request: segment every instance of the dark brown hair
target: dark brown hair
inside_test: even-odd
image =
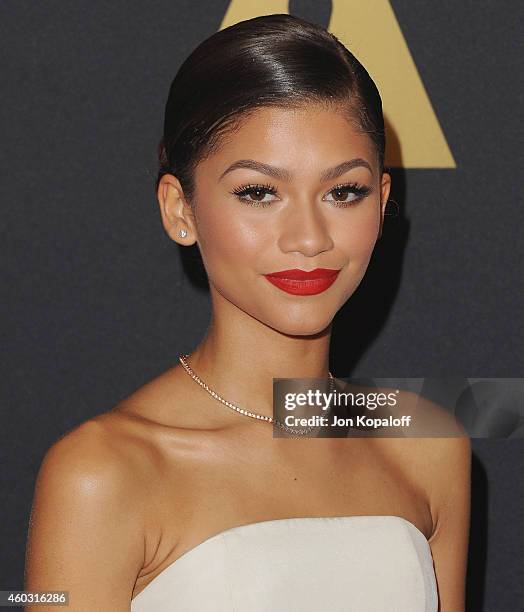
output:
[[[194,192],[193,175],[196,165],[215,149],[224,135],[237,127],[241,119],[257,108],[266,106],[293,107],[309,102],[343,105],[349,118],[359,129],[368,133],[376,147],[380,172],[384,167],[385,134],[381,99],[377,87],[363,66],[336,37],[321,27],[287,14],[275,14],[245,20],[215,33],[200,44],[182,64],[171,85],[165,109],[164,130],[159,149],[160,167],[155,187],[164,174],[173,174],[179,179],[187,200],[191,202]]]

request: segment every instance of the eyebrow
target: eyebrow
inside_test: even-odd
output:
[[[242,159],[234,162],[222,173],[219,179],[220,181],[228,173],[240,168],[254,170],[262,173],[281,181],[290,182],[292,178],[292,174],[285,169],[273,166],[251,159]],[[322,172],[320,176],[321,182],[335,179],[355,167],[365,167],[373,174],[372,168],[368,162],[361,158],[356,158],[351,160],[345,161],[337,165]]]

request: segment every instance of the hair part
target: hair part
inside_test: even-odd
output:
[[[224,136],[234,131],[249,114],[262,107],[296,108],[312,103],[345,109],[345,115],[360,130],[368,134],[376,148],[380,173],[384,168],[385,136],[381,97],[375,84],[363,66],[337,38],[322,27],[287,14],[275,14],[245,20],[215,33],[200,44],[182,64],[171,85],[165,109],[163,136],[158,149],[159,169],[155,188],[164,174],[174,174],[179,180],[189,203],[194,197],[194,172],[197,164],[217,150]]]

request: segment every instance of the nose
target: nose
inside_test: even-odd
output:
[[[332,249],[334,245],[325,217],[314,202],[297,202],[295,206],[290,206],[282,220],[278,242],[281,251],[285,253],[298,252],[308,257],[313,257],[320,253]]]

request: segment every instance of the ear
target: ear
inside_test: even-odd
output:
[[[197,238],[196,226],[194,212],[186,200],[179,180],[173,175],[169,174],[165,174],[160,179],[157,192],[157,197],[160,207],[162,222],[165,230],[171,239],[185,246],[189,246],[195,243]],[[180,235],[181,230],[186,236]]]
[[[377,239],[380,239],[382,233],[384,218],[385,211],[389,197],[391,186],[391,177],[389,173],[385,172],[382,175],[380,191],[381,192],[380,215],[380,225],[379,234]]]

